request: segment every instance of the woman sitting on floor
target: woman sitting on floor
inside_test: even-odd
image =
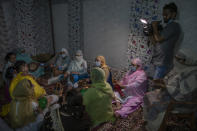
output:
[[[87,70],[87,62],[83,59],[83,55],[81,50],[77,50],[79,51],[76,51],[75,55],[75,59],[72,61],[71,62],[69,66],[67,71],[67,75],[72,75],[72,76],[77,78],[79,80],[84,79],[89,77]]]
[[[68,52],[66,48],[62,48],[61,51],[57,56],[56,61],[55,59],[55,64],[52,66],[56,67],[59,71],[66,71],[70,63],[70,57]]]
[[[29,74],[33,75],[36,79],[37,78],[45,74],[44,69],[43,65],[42,67],[41,64],[38,62],[33,60],[29,54],[27,54],[24,48],[19,48],[21,49],[18,49],[14,52],[16,52],[16,60],[19,61],[24,61],[29,65],[31,66],[29,67],[34,67],[34,70],[29,70]]]
[[[98,126],[100,124],[106,122],[110,122],[108,121],[114,122],[115,120],[114,113],[112,107],[112,100],[115,98],[111,86],[106,82],[105,77],[105,73],[101,68],[95,67],[97,68],[92,69],[90,76],[91,82],[92,80],[91,88],[88,88],[86,92],[83,93],[83,103],[85,106],[86,110],[90,117],[93,123],[92,127]]]
[[[118,84],[120,85],[120,87],[124,88],[123,94],[124,92],[125,99],[123,102],[121,109],[116,111],[116,115],[123,117],[126,117],[131,113],[140,107],[140,106],[143,102],[143,98],[147,89],[147,78],[146,74],[142,68],[142,63],[140,59],[138,58],[134,58],[136,59],[132,59],[131,65],[131,70],[126,74]]]
[[[34,89],[35,97],[38,98],[46,94],[45,89],[40,86],[33,77],[34,76],[29,75],[27,63],[26,65],[25,61],[17,61],[15,64],[15,68],[18,74],[16,76],[12,81],[9,89],[10,95],[13,99],[13,91],[18,83],[19,82],[24,79],[26,79],[30,80],[33,85],[34,85]]]
[[[24,130],[28,130],[37,131],[41,125],[44,118],[44,116],[49,110],[50,109],[58,108],[60,106],[57,104],[55,104],[54,103],[58,101],[58,96],[54,95],[43,97],[39,101],[35,96],[34,90],[34,86],[29,79],[24,79],[17,83],[17,84],[13,91],[13,97],[10,108],[10,111],[8,115],[8,122],[12,128],[16,129],[21,128]],[[55,105],[51,106],[49,109],[48,106],[52,104],[54,104]]]
[[[59,52],[48,62],[47,62],[49,66],[50,64],[50,68],[53,72],[53,75],[51,76],[56,77],[61,74],[62,74],[67,71],[68,67],[70,63],[70,58],[69,53],[66,48],[62,48],[60,52]]]
[[[56,53],[56,56],[49,61],[50,67],[51,68],[52,68],[53,73],[48,81],[48,85],[49,84],[55,83],[62,80],[63,78],[64,80],[64,73],[66,78],[67,77],[67,73],[65,73],[67,70],[70,63],[70,57],[68,51],[64,48],[62,48],[61,53],[60,51],[57,55]]]
[[[183,101],[188,102],[196,102],[197,98],[197,76],[197,67],[195,66],[187,66],[183,64],[182,65],[182,60],[178,59],[177,60],[181,62],[180,63],[176,61],[175,62],[175,66],[173,70],[172,69],[173,74],[171,76],[171,71],[165,78],[169,77],[168,80],[163,81],[163,85],[161,82],[160,85],[161,89],[157,89],[153,91],[146,93],[145,97],[144,98],[144,110],[143,108],[145,122],[146,120],[147,122],[146,129],[149,131],[155,131],[159,130],[161,124],[164,118],[164,116],[167,110],[167,108],[170,102],[175,100],[179,102]],[[196,106],[192,105],[190,106],[192,107],[180,106],[178,107],[176,111],[185,112],[196,112],[197,110]]]
[[[105,78],[107,82],[108,82],[111,86],[113,90],[112,76],[111,72],[109,67],[107,66],[106,61],[104,56],[97,56],[95,60],[95,65],[98,67],[102,68],[104,70],[105,74]]]

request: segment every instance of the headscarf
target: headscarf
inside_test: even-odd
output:
[[[83,54],[81,50],[77,50],[75,53],[75,61],[80,64],[82,64],[82,63],[84,59],[83,58]]]
[[[113,97],[113,93],[111,89],[112,89],[110,86],[106,81],[105,76],[105,72],[100,68],[97,67],[95,68],[91,71],[90,77],[92,82],[91,86],[94,87],[99,90],[105,93],[106,93],[112,97]]]
[[[27,79],[31,81],[32,85],[34,85],[34,89],[35,97],[38,98],[46,94],[46,93],[45,89],[40,86],[33,78],[32,76],[28,75],[23,75],[23,73],[21,72],[19,73],[18,73],[14,79],[12,81],[9,89],[10,95],[13,99],[13,92],[16,87],[17,84],[24,79]]]
[[[97,58],[101,61],[103,69],[104,67],[108,67],[106,63],[105,57],[100,55],[101,56],[97,56]]]
[[[79,55],[83,56],[83,54],[81,50],[77,50],[75,54],[75,55]]]
[[[191,101],[196,101],[197,97],[197,66],[192,66],[194,67],[187,67],[181,70],[176,74],[176,72],[174,73],[175,75],[171,77],[170,77],[166,83],[166,88],[168,91],[168,92],[175,100],[180,101],[188,101],[193,102]]]
[[[132,63],[139,66],[139,69],[142,69],[142,65],[143,65],[141,60],[138,58],[134,58],[133,60],[132,58]]]
[[[65,55],[68,56],[69,54],[66,48],[62,48],[61,51],[62,53],[63,51]]]
[[[91,87],[93,88],[88,88],[86,92],[84,92],[83,97],[83,104],[85,105],[87,113],[88,113],[91,118],[93,122],[93,126],[95,126],[99,124],[104,122],[111,121],[113,122],[115,119],[113,115],[112,103],[113,97],[113,92],[111,86],[107,83],[105,79],[105,75],[104,71],[100,68],[96,67],[91,72],[91,79],[92,83]]]
[[[83,54],[81,50],[77,50],[75,54],[76,55],[74,60],[70,63],[67,71],[70,72],[79,72],[80,74],[87,73],[87,63],[83,58]]]
[[[16,57],[16,61],[22,60],[29,64],[29,63],[33,62],[33,60],[29,54],[25,53],[25,49],[23,48],[19,48],[21,49],[18,49]]]
[[[32,101],[34,97],[34,88],[30,81],[27,79],[23,79],[17,84],[15,89],[13,91],[13,98],[11,104],[9,115],[11,127],[14,128],[19,128],[24,126],[34,121],[35,121],[35,117],[32,106]]]

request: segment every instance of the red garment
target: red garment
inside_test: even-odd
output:
[[[125,97],[125,96],[121,89],[120,85],[116,84],[114,86],[114,90],[118,92],[119,93],[121,97]]]

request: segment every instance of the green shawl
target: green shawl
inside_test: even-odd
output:
[[[109,121],[114,122],[115,120],[115,119],[112,107],[112,102],[114,95],[111,86],[106,82],[105,77],[105,73],[102,69],[97,67],[98,68],[94,68],[91,72],[91,78],[92,84],[91,86],[92,88],[87,89],[83,96],[83,104],[85,105],[87,113],[88,113],[93,122],[93,127],[98,125],[104,122],[108,122]]]
[[[32,100],[34,96],[34,89],[31,84],[29,80],[25,79],[22,79],[16,86],[16,87],[13,92],[13,97],[14,97],[11,103],[11,105],[9,115],[10,124],[12,128],[19,128],[24,126],[34,121],[35,121],[35,117],[34,112],[32,106]]]

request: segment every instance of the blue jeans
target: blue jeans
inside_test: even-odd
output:
[[[166,66],[156,66],[156,67],[153,79],[155,80],[159,79],[163,79],[170,70],[170,68]]]

